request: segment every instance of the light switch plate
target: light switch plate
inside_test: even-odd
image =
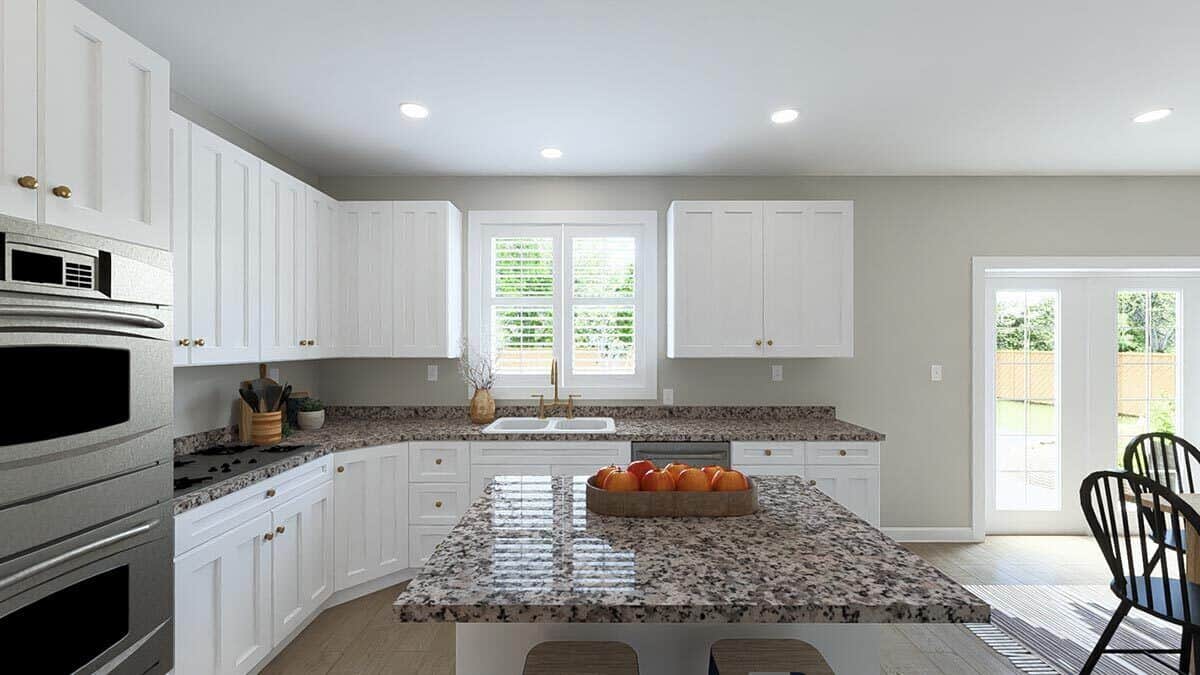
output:
[[[674,393],[673,389],[669,388],[664,388],[662,391],[662,405],[673,405]]]
[[[427,381],[434,382],[438,380],[438,365],[432,364],[427,366]]]
[[[783,380],[783,365],[771,365],[771,378],[773,382],[779,382]]]
[[[932,382],[941,382],[943,379],[943,366],[939,364],[931,365],[930,374],[930,378]]]

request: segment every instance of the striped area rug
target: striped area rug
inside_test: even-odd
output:
[[[992,606],[992,624],[968,625],[969,629],[995,650],[1009,658],[1018,669],[1027,673],[1079,673],[1119,602],[1106,585],[968,585],[968,589]],[[1110,643],[1110,648],[1179,648],[1180,632],[1177,627],[1134,609],[1126,618]],[[1164,672],[1164,667],[1152,659],[1139,655],[1105,655],[1093,672],[1108,675],[1156,675]],[[1175,655],[1159,655],[1170,663],[1175,663]]]

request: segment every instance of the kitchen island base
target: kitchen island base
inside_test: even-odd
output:
[[[618,623],[457,623],[456,628],[456,675],[521,675],[527,652],[536,644],[546,641],[619,641],[628,644],[637,652],[640,672],[661,675],[690,675],[707,672],[709,649],[715,641],[729,638],[752,639],[798,639],[809,643],[818,649],[836,673],[880,673],[880,626],[875,624],[675,624]]]

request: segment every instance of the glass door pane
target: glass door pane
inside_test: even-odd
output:
[[[1157,431],[1174,433],[1179,427],[1178,406],[1179,377],[1178,358],[1178,342],[1179,292],[1164,290],[1130,290],[1117,292],[1116,417],[1118,446],[1116,462],[1119,467],[1125,446],[1138,434]]]
[[[997,290],[995,310],[994,390],[995,506],[996,510],[1057,510],[1061,508],[1061,469],[1058,391],[1059,372],[1058,345],[1059,294],[1056,290]]]

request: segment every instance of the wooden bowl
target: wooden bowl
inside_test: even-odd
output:
[[[750,515],[758,510],[758,493],[756,484],[749,476],[750,490],[719,492],[682,492],[678,491],[662,492],[621,492],[607,491],[596,486],[594,476],[587,479],[586,492],[586,503],[588,510],[603,515],[623,517],[722,517]]]

